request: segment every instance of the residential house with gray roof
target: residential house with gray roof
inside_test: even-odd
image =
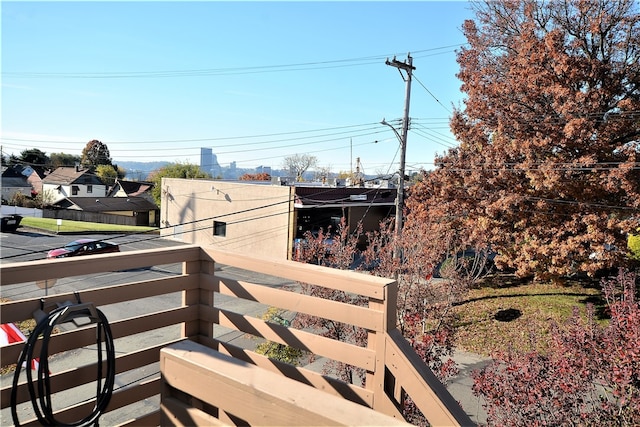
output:
[[[78,167],[59,167],[49,174],[42,180],[43,190],[48,199],[49,203],[54,204],[68,197],[97,197],[99,198],[107,196],[107,187],[99,178],[95,173],[88,169],[82,169]]]

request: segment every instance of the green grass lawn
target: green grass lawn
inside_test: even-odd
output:
[[[48,231],[54,233],[62,233],[83,232],[92,233],[115,232],[144,232],[158,230],[154,227],[149,227],[131,226],[111,224],[95,223],[67,220],[62,220],[61,225],[57,225],[57,219],[49,218],[45,218],[23,217],[20,224],[21,227],[26,227],[35,228]]]
[[[497,278],[495,283],[485,283],[480,288],[471,290],[467,298],[454,308],[457,316],[456,333],[458,348],[488,356],[498,350],[530,351],[533,347],[544,352],[550,325],[553,321],[561,324],[572,315],[573,308],[578,306],[583,314],[587,304],[593,302],[597,310],[601,305],[601,288],[595,283],[574,281],[563,284],[517,282],[508,284],[507,279]],[[540,334],[537,342],[533,344],[530,338],[533,332]]]

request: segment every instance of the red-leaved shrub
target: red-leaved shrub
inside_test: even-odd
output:
[[[604,325],[596,323],[594,306],[588,305],[584,317],[577,308],[565,325],[553,325],[551,332],[551,342],[545,355],[537,351],[526,353],[504,352],[494,355],[494,362],[483,369],[474,373],[473,393],[484,398],[488,425],[528,426],[597,425],[635,426],[640,425],[640,305],[636,298],[637,286],[635,274],[621,272],[616,279],[603,281],[603,292],[610,321]],[[537,339],[534,332],[532,339]]]

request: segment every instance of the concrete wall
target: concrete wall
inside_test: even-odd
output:
[[[185,242],[205,246],[212,245],[217,249],[279,259],[287,259],[291,252],[293,219],[292,187],[267,184],[244,183],[235,181],[205,180],[196,180],[169,178],[162,178],[162,196],[160,221],[161,235]],[[225,236],[214,235],[214,221],[225,224],[226,228]]]

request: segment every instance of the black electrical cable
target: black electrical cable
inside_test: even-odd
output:
[[[65,305],[55,309],[47,316],[39,321],[26,343],[20,355],[14,376],[11,397],[11,410],[13,420],[16,426],[20,426],[17,411],[17,391],[20,374],[23,364],[26,366],[27,384],[33,409],[40,423],[46,426],[81,426],[98,425],[98,420],[106,408],[111,398],[115,380],[115,349],[112,332],[107,319],[103,313],[92,305],[82,304]],[[69,321],[78,317],[89,318],[92,323],[96,323],[96,336],[98,357],[97,368],[97,383],[96,400],[94,410],[83,419],[70,423],[64,423],[55,419],[51,400],[51,391],[50,374],[48,360],[48,348],[50,339],[54,329],[59,323]],[[37,377],[37,395],[31,367],[33,362],[36,343],[42,334],[42,338]],[[102,346],[103,340],[105,345],[106,359],[106,368],[104,384],[102,384],[103,355]]]

